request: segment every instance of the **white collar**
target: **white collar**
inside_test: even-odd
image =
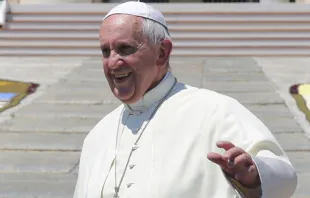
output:
[[[153,105],[157,103],[162,99],[163,99],[175,83],[176,79],[170,71],[168,71],[165,76],[158,85],[149,91],[140,99],[136,102],[132,104],[124,104],[124,107],[131,113],[135,114],[139,114],[147,110]]]

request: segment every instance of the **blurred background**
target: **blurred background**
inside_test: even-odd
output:
[[[84,138],[96,123],[120,104],[111,93],[102,69],[102,61],[98,36],[100,24],[105,14],[118,3],[125,1],[111,0],[0,0],[0,198],[65,198],[72,197],[78,173],[80,152],[82,148]],[[178,80],[191,85],[216,91],[235,98],[260,118],[273,133],[290,158],[299,176],[299,183],[294,198],[310,198],[310,65],[310,0],[151,0],[143,2],[149,2],[162,11],[168,24],[174,47],[172,53],[170,65]]]

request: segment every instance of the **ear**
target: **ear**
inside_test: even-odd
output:
[[[169,59],[170,53],[171,55],[172,47],[172,42],[169,40],[163,40],[160,45],[159,50],[157,64],[159,66],[165,66]]]

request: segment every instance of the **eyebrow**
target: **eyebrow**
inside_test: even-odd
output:
[[[114,45],[118,47],[119,46],[125,45],[134,47],[139,48],[141,48],[139,47],[143,45],[142,41],[141,43],[135,42],[131,42],[120,41]],[[106,45],[104,44],[100,44],[100,47],[101,49],[106,47]]]

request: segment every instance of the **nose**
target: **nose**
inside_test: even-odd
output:
[[[120,56],[116,53],[111,53],[108,59],[107,65],[109,69],[113,70],[118,68],[122,66],[124,63],[124,62]]]

